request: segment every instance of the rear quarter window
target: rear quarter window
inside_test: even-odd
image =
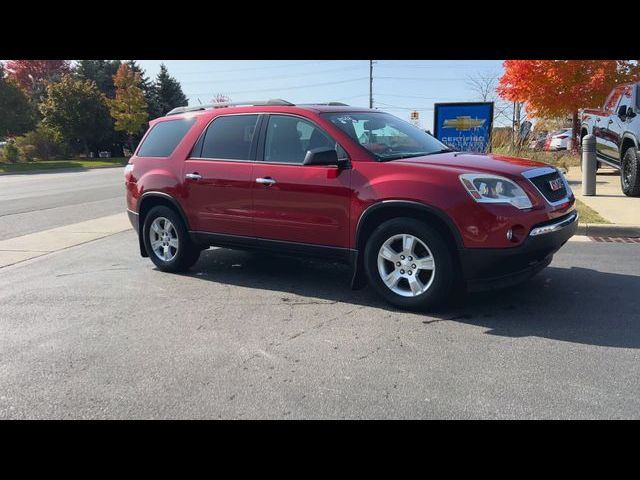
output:
[[[137,156],[144,157],[166,157],[170,156],[185,135],[196,121],[195,117],[172,120],[157,123],[153,126],[141,145],[138,150]]]

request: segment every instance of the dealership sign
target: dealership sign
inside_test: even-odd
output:
[[[458,151],[486,152],[490,150],[490,137],[493,119],[493,102],[483,102],[479,103],[435,103],[434,108],[434,127],[435,137],[448,146]]]

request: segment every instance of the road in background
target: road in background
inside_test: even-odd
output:
[[[0,269],[0,418],[640,418],[640,245],[569,241],[547,268],[529,282],[512,289],[475,295],[430,314],[403,312],[386,305],[370,289],[351,291],[348,266],[331,263],[220,249],[207,250],[189,275],[159,273],[150,261],[139,256],[135,232],[128,231]]]
[[[0,240],[7,239],[52,228],[119,213],[125,211],[123,168],[105,168],[75,172],[5,175],[0,176]]]

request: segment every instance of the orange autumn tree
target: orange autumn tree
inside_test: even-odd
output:
[[[527,111],[531,116],[540,118],[572,116],[573,138],[577,139],[578,125],[578,110],[582,108],[593,108],[602,106],[607,96],[616,84],[634,82],[640,80],[640,68],[637,60],[505,60],[504,65],[504,75],[500,78],[497,92],[503,99],[516,102],[525,102]]]
[[[113,77],[115,89],[115,99],[106,99],[112,117],[114,121],[114,129],[117,131],[123,131],[128,135],[129,147],[133,152],[134,146],[133,138],[143,130],[146,124],[148,118],[147,105],[141,85],[141,79],[140,74],[136,72],[126,64],[121,64]]]

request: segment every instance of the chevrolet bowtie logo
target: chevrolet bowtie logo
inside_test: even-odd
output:
[[[443,128],[455,128],[459,130],[468,130],[481,127],[483,126],[486,120],[484,119],[472,118],[469,116],[459,116],[454,119],[449,119],[444,121]]]

